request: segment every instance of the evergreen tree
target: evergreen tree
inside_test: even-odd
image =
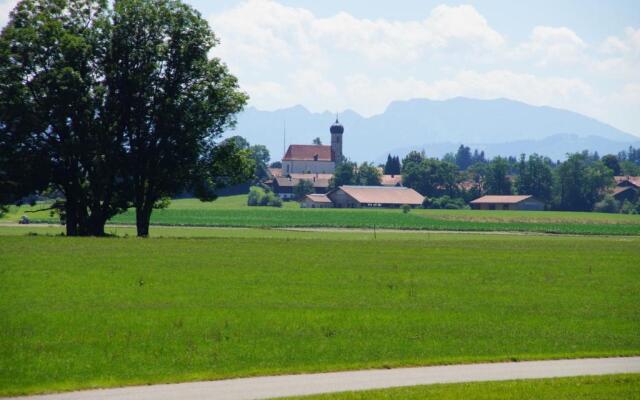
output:
[[[460,145],[455,156],[455,162],[459,169],[463,171],[467,169],[473,162],[470,148],[463,145]]]
[[[620,163],[617,156],[610,154],[606,154],[608,155],[603,156],[601,160],[604,164],[605,165],[612,171],[613,175],[617,176],[621,174],[621,168]]]

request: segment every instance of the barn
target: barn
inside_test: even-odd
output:
[[[483,210],[516,210],[539,211],[543,211],[545,207],[544,203],[530,195],[486,195],[470,202],[472,209]]]
[[[336,208],[352,208],[375,207],[381,207],[396,208],[406,204],[413,207],[420,206],[425,198],[414,190],[406,187],[386,186],[351,186],[345,185],[337,188],[327,193],[327,196]]]
[[[300,203],[301,208],[332,208],[333,204],[329,198],[324,194],[308,194]]]

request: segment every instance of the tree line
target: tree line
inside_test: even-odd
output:
[[[12,204],[29,194],[50,190],[60,193],[62,200],[53,205],[65,221],[67,235],[103,235],[106,221],[131,207],[135,207],[137,235],[147,236],[152,209],[165,205],[168,197],[189,189],[202,200],[213,200],[220,188],[243,181],[254,174],[255,163],[249,150],[241,147],[233,140],[217,141],[223,131],[235,124],[234,115],[245,106],[248,96],[239,89],[237,80],[220,60],[208,56],[218,41],[205,20],[191,7],[175,0],[22,0],[11,13],[9,22],[0,35],[0,205]]]
[[[566,161],[555,161],[537,154],[527,156],[486,158],[484,152],[461,145],[456,153],[450,153],[441,158],[426,156],[425,152],[412,151],[401,160],[396,156],[388,155],[386,163],[378,166],[365,162],[359,165],[347,160],[337,167],[330,187],[345,185],[381,185],[381,171],[385,174],[401,174],[404,186],[412,188],[428,198],[424,206],[436,208],[463,208],[469,201],[484,195],[508,195],[517,194],[532,195],[545,203],[548,209],[572,211],[591,211],[595,209],[609,211],[622,209],[626,212],[640,212],[640,201],[636,198],[624,207],[620,204],[614,204],[609,192],[614,183],[613,177],[619,175],[640,176],[640,150],[632,147],[615,155],[608,154],[601,158],[597,153],[582,152],[567,155]],[[299,192],[304,193],[302,186]]]

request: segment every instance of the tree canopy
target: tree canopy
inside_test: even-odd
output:
[[[147,236],[151,212],[164,198],[192,186],[215,188],[211,174],[197,169],[212,166],[212,157],[229,152],[215,152],[216,138],[234,123],[234,116],[246,102],[247,96],[239,90],[237,80],[220,60],[207,56],[218,42],[205,20],[192,8],[176,0],[116,0],[111,8],[106,0],[24,0],[17,5],[0,37],[0,190],[2,203],[14,202],[24,195],[53,186],[65,196],[62,208],[68,235],[102,235],[108,218],[132,205],[136,208],[138,235]],[[193,181],[208,176],[209,185]]]

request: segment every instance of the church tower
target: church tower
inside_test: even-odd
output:
[[[336,120],[334,124],[330,126],[331,140],[331,147],[332,155],[337,166],[343,161],[342,142],[342,138],[344,131],[344,127],[340,123],[336,115]]]

